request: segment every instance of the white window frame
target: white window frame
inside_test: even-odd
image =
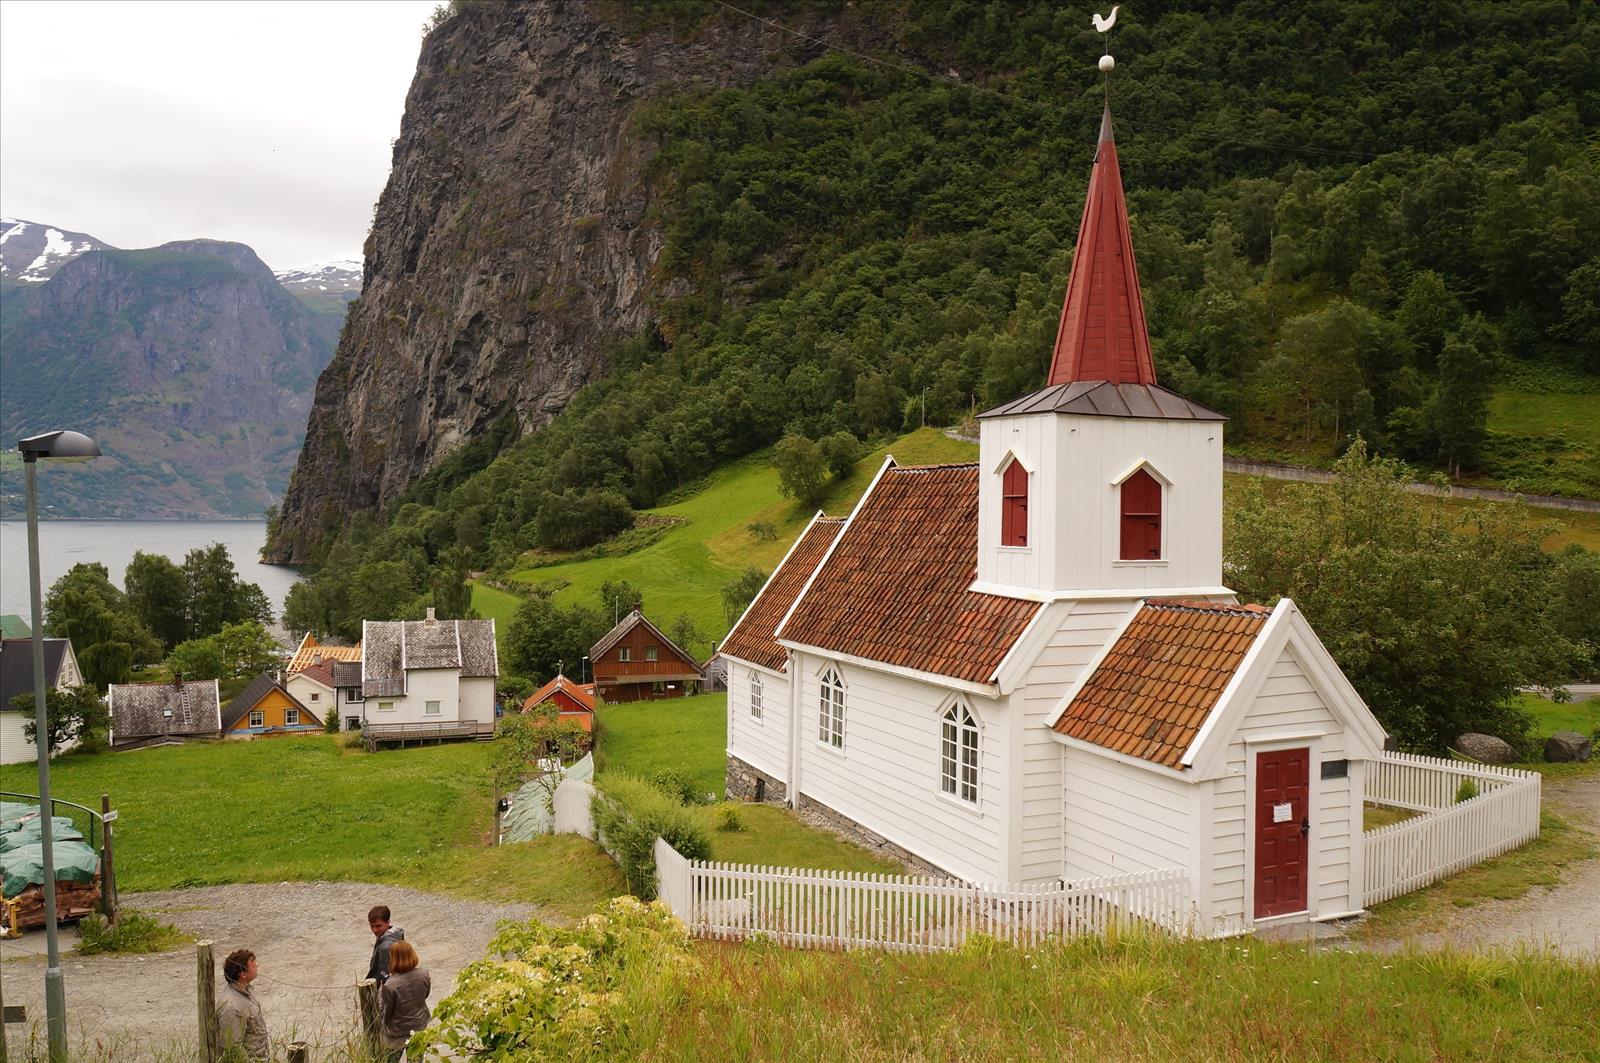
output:
[[[752,672],[750,683],[749,710],[749,715],[758,721],[763,718],[764,704],[764,683],[759,673]]]
[[[423,716],[438,716],[442,715],[442,702],[438,700],[426,700],[424,704]]]
[[[981,734],[976,718],[967,702],[957,698],[940,715],[940,788],[943,796],[974,807],[980,802]]]
[[[289,708],[285,710],[285,726],[298,726],[300,722],[299,717],[299,709],[295,708]]]
[[[819,677],[819,720],[818,743],[829,749],[843,750],[845,733],[846,689],[839,670],[836,666],[828,666]]]
[[[252,728],[264,726],[264,710],[250,710],[248,717],[247,726]]]
[[[310,692],[310,699],[312,702],[316,702],[320,701],[320,692]]]
[[[625,646],[620,648],[618,657],[619,663],[631,663],[631,648]]]
[[[378,711],[383,712],[391,712],[395,710],[395,703],[391,700],[380,700],[378,704]]]
[[[654,662],[658,660],[658,647],[651,646],[645,648],[645,658],[646,662]]]

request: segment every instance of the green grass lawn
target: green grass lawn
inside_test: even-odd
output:
[[[209,743],[122,753],[74,754],[57,758],[52,769],[52,792],[60,798],[98,807],[100,793],[109,793],[118,811],[116,862],[120,889],[135,891],[230,883],[320,879],[386,882],[479,897],[540,903],[560,917],[574,918],[623,888],[614,864],[592,844],[578,837],[544,838],[526,845],[491,848],[487,844],[493,814],[487,770],[489,745],[468,743],[370,753],[345,749],[333,736],[309,736],[268,741]],[[29,765],[0,767],[0,789],[33,793],[36,780]]]
[[[1600,986],[1600,967],[1543,956],[1512,958],[1452,952],[1373,954],[1326,951],[1249,939],[1189,943],[1126,936],[1027,950],[976,943],[958,952],[927,956],[861,951],[845,953],[793,950],[757,944],[697,944],[672,993],[642,993],[634,1000],[639,1056],[653,1060],[936,1061],[995,1060],[1173,1061],[1208,1060],[1593,1060],[1596,1043],[1591,1002]]]
[[[601,705],[597,715],[596,766],[598,771],[615,770],[646,777],[662,771],[673,770],[685,773],[702,793],[723,796],[726,759],[726,692],[675,699]]]
[[[685,773],[702,792],[723,796],[726,758],[726,693],[718,693],[666,701],[626,703],[601,706],[598,719],[597,770],[622,771],[646,777],[660,771],[675,770]],[[810,867],[863,872],[897,873],[903,870],[897,862],[881,858],[826,831],[805,825],[788,809],[770,805],[739,804],[736,809],[745,831],[718,830],[720,809],[712,804],[694,810],[711,834],[713,860],[790,867]]]
[[[718,469],[677,502],[649,511],[682,520],[647,547],[623,556],[559,562],[518,570],[512,578],[532,584],[550,583],[562,587],[554,596],[558,604],[596,603],[602,582],[625,580],[643,592],[646,612],[663,625],[682,612],[692,617],[701,629],[719,641],[728,628],[720,600],[720,587],[749,564],[770,573],[812,512],[780,497],[770,449]],[[930,428],[907,435],[861,460],[853,474],[831,488],[823,506],[831,513],[849,512],[889,452],[903,465],[973,460],[977,446],[953,440]],[[763,520],[774,523],[777,539],[759,543],[749,535],[750,523]]]
[[[1516,703],[1534,718],[1533,733],[1541,742],[1557,731],[1574,731],[1587,736],[1593,735],[1600,730],[1600,696],[1582,701],[1556,702],[1535,694],[1524,693],[1517,696]]]

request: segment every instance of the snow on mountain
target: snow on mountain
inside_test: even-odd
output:
[[[288,269],[274,271],[281,284],[292,291],[323,292],[359,292],[361,287],[363,263],[360,259],[339,259],[328,262]]]
[[[0,218],[0,280],[35,283],[46,281],[65,263],[90,250],[107,249],[112,246],[90,236],[27,220]]]

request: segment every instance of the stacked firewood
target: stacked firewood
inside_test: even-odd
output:
[[[23,930],[43,926],[45,922],[45,899],[41,886],[37,884],[28,887],[16,896],[3,898],[0,902],[0,921],[9,936],[15,936]],[[99,874],[90,883],[56,881],[56,904],[58,921],[76,920],[98,910],[101,896]]]

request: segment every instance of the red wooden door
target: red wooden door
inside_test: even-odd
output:
[[[1136,560],[1157,559],[1161,558],[1161,486],[1147,471],[1140,469],[1125,481],[1120,490],[1121,512],[1121,533],[1120,556],[1121,560]]]
[[[1256,821],[1254,903],[1256,919],[1303,911],[1307,908],[1309,797],[1309,752],[1308,748],[1258,753],[1256,772]]]

